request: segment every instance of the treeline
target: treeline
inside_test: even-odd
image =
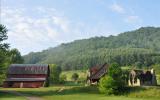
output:
[[[121,66],[136,66],[140,68],[143,67],[151,66],[151,65],[156,63],[160,63],[160,54],[156,53],[155,54],[152,50],[135,48],[120,48],[116,49],[105,49],[91,50],[86,52],[71,54],[72,55],[67,55],[67,53],[62,55],[58,57],[58,54],[53,55],[41,62],[38,63],[53,63],[57,64],[62,67],[63,70],[73,70],[84,69],[88,69],[88,68],[96,65],[99,64],[101,65],[105,63],[112,64],[110,63],[116,62]],[[36,57],[32,56],[34,59],[39,58],[38,55]],[[30,59],[31,61],[31,58]]]

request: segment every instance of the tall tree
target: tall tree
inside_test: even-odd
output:
[[[8,39],[7,32],[8,31],[4,25],[0,24],[0,49],[1,49],[5,50],[9,48],[9,44],[5,43],[2,43],[3,41]]]
[[[9,52],[9,59],[10,63],[14,63],[14,64],[16,63],[21,64],[19,63],[23,63],[23,60],[24,62],[22,55],[21,57],[21,53],[17,50],[19,49],[11,49]]]
[[[61,69],[62,68],[54,64],[50,64],[50,80],[49,80],[51,84],[55,84],[59,83],[60,79]]]
[[[3,80],[4,79],[7,66],[12,63],[23,63],[23,59],[19,51],[16,49],[9,50],[9,45],[8,43],[4,43],[4,41],[8,39],[7,32],[7,30],[5,26],[0,24],[0,84],[2,84]]]
[[[5,65],[6,60],[7,50],[9,46],[9,44],[5,43],[2,42],[8,38],[7,34],[7,30],[5,26],[0,24],[0,72],[1,74],[3,70]]]

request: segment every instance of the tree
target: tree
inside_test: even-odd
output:
[[[158,75],[160,75],[160,64],[156,64],[151,67],[156,71],[154,72]]]
[[[3,71],[6,63],[6,52],[4,52],[4,51],[0,49],[0,75]]]
[[[108,75],[112,77],[114,79],[121,78],[122,72],[121,68],[120,67],[117,63],[112,63],[109,68],[108,73]]]
[[[72,80],[77,81],[79,77],[80,76],[76,73],[73,73],[72,76]]]
[[[138,68],[141,69],[142,67],[142,62],[138,61],[137,62],[136,61],[134,65]]]
[[[9,50],[9,44],[3,42],[8,39],[7,32],[8,31],[5,26],[0,24],[0,85],[5,78],[5,73],[8,65],[12,63],[23,63],[23,60],[21,55],[19,51],[16,49]]]
[[[24,59],[23,58],[18,50],[19,49],[13,49],[9,51],[9,59],[10,63],[17,64],[15,63],[21,64],[19,63],[23,63]]]
[[[0,24],[0,85],[3,80],[5,76],[4,71],[6,70],[7,62],[7,55],[8,51],[7,51],[9,47],[9,44],[5,43],[2,42],[8,38],[7,35],[7,30],[5,26]]]
[[[54,63],[62,67],[63,70],[67,70],[84,69],[84,65],[88,68],[96,65],[97,64],[101,64],[106,63],[110,64],[114,62],[116,62],[121,66],[125,66],[138,65],[139,68],[149,66],[153,64],[160,63],[160,54],[159,51],[160,51],[160,28],[148,27],[144,28],[141,28],[137,30],[123,33],[117,36],[101,37],[94,37],[89,39],[77,40],[73,42],[69,43],[62,44],[54,48],[52,48],[45,50],[41,52],[31,53],[25,56],[25,63]],[[158,56],[154,54],[159,54]]]
[[[2,43],[3,41],[8,39],[7,32],[8,31],[4,25],[0,24],[0,49],[5,50],[9,48],[9,44],[6,43]]]
[[[60,80],[59,80],[61,84],[64,84],[67,78],[68,77],[64,74],[63,74],[61,75],[60,76]]]
[[[110,76],[104,76],[104,77],[100,79],[99,86],[99,90],[100,92],[108,95],[113,94],[115,94],[115,90],[113,90],[117,88],[117,85],[114,83],[116,83],[114,79]]]
[[[119,94],[123,92],[124,88],[124,83],[125,85],[122,75],[122,71],[120,67],[119,68],[118,64],[114,63],[110,65],[108,71],[108,75],[107,75],[100,79],[99,85],[99,89],[101,93],[104,93],[108,95],[113,94]]]
[[[9,44],[5,43],[1,43],[8,38],[7,34],[7,30],[5,26],[1,24],[0,25],[0,75],[2,73],[5,68],[4,68],[6,65],[6,61],[7,63],[6,58],[8,52],[7,51],[8,47],[9,49]]]
[[[49,67],[50,65],[50,83],[53,84],[58,84],[60,79],[61,69],[62,68],[54,64],[50,64]]]

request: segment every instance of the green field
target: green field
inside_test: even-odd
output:
[[[43,98],[43,100],[85,100],[83,99],[92,100],[159,100],[160,98],[160,87],[135,87],[131,88],[130,92],[128,93],[126,93],[122,96],[108,96],[99,93],[97,87],[95,86],[91,86],[87,87],[82,84],[76,83],[72,81],[71,77],[73,73],[78,73],[80,78],[81,80],[81,78],[85,79],[86,77],[86,71],[80,70],[76,71],[66,71],[61,74],[65,74],[67,77],[67,81],[70,81],[62,85],[56,86],[52,86],[44,88],[5,88],[0,88],[0,91],[15,91],[19,93],[35,97]],[[0,100],[26,100],[26,98],[22,96],[18,96],[10,93],[6,93],[0,92]]]
[[[9,93],[0,92],[0,100],[26,100],[26,98],[22,96],[19,96]]]
[[[64,71],[63,70],[62,75],[66,75],[67,77],[67,81],[72,81],[72,79],[71,78],[74,73],[77,73],[79,75],[79,79],[86,79],[87,75],[87,70],[76,70],[74,71]]]
[[[20,93],[25,94],[32,96],[43,98],[45,100],[85,100],[83,99],[92,100],[112,100],[110,99],[115,100],[159,100],[160,96],[160,88],[158,87],[147,87],[142,89],[140,88],[136,88],[130,93],[126,94],[122,96],[107,96],[98,92],[97,88],[92,86],[93,87],[77,86],[51,86],[53,87],[43,88],[8,88],[0,88],[0,91],[6,90],[11,91],[16,91]],[[24,100],[24,97],[20,97],[10,94],[5,94],[0,92],[0,100]],[[14,99],[11,99],[12,98]]]

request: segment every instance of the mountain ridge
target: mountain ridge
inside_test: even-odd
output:
[[[35,52],[29,53],[30,54],[24,56],[25,62],[26,63],[55,63],[59,65],[64,67],[67,66],[72,66],[70,69],[74,68],[75,65],[77,69],[79,65],[80,66],[85,66],[89,67],[95,64],[101,62],[102,63],[104,63],[100,61],[98,62],[94,59],[98,59],[97,58],[102,60],[101,56],[102,56],[101,52],[103,52],[105,56],[105,52],[109,55],[107,52],[110,50],[112,50],[118,52],[116,49],[125,49],[121,51],[132,51],[131,49],[135,50],[136,49],[140,51],[141,53],[145,51],[146,52],[151,51],[155,53],[156,51],[156,53],[160,51],[160,27],[142,27],[138,29],[131,31],[121,33],[116,36],[110,36],[106,37],[102,36],[98,37],[94,37],[87,39],[76,40],[72,42],[68,43],[63,43],[60,45],[56,47],[47,49],[40,52],[33,53]],[[85,65],[84,63],[85,63],[84,59],[86,59],[86,61],[90,61]],[[136,60],[134,63],[135,63],[138,61]],[[94,63],[93,63],[94,61],[96,62]],[[89,64],[89,63],[91,63],[93,64]],[[114,51],[113,54],[115,53]],[[90,60],[87,59],[92,59]],[[108,61],[103,61],[106,62]],[[74,62],[74,66],[73,64]],[[76,65],[77,63],[77,67]]]

